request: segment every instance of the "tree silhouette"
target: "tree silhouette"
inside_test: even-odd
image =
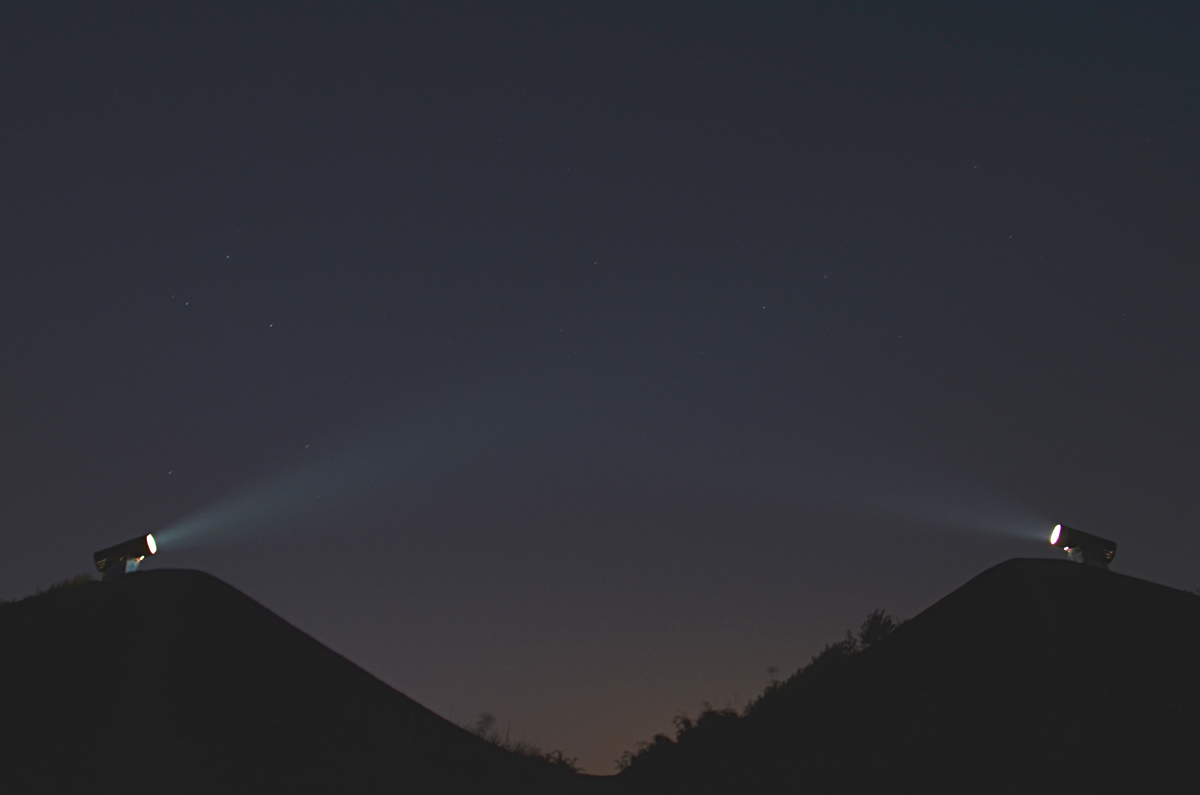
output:
[[[864,649],[892,633],[900,623],[891,616],[887,614],[885,610],[877,609],[870,613],[861,625],[857,638],[858,645]]]

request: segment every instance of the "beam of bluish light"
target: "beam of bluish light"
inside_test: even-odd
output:
[[[1051,519],[1019,501],[960,477],[948,477],[944,474],[927,473],[927,477],[919,486],[911,484],[903,488],[878,483],[860,486],[857,494],[844,488],[834,495],[832,501],[849,512],[883,521],[893,520],[934,530],[992,534],[1044,543],[1054,523]]]
[[[233,534],[248,535],[285,527],[300,527],[319,519],[331,508],[341,503],[355,491],[355,479],[366,466],[364,462],[329,461],[302,466],[221,500],[166,527],[155,534],[160,546],[167,550],[199,545],[223,539]]]
[[[332,520],[337,512],[377,497],[412,493],[445,476],[447,472],[528,443],[541,444],[562,430],[565,415],[542,402],[519,401],[517,393],[494,390],[485,399],[449,404],[419,413],[403,423],[384,423],[329,453],[218,501],[154,532],[161,549],[175,549],[207,544],[237,536],[247,537],[277,530],[296,530]]]
[[[629,483],[665,491],[682,481],[779,502],[823,504],[847,515],[938,530],[992,533],[1044,543],[1054,521],[956,471],[909,440],[888,442],[883,434],[871,434],[848,415],[829,422],[829,412],[792,437],[776,437],[772,429],[744,435],[730,448],[729,425],[677,422],[684,414],[594,383],[549,387],[546,383],[499,387],[475,385],[468,399],[448,400],[408,415],[406,422],[383,422],[332,452],[216,502],[154,533],[162,549],[173,549],[285,529],[301,529],[335,521],[339,512],[379,497],[417,499],[433,485],[512,475],[545,485],[549,478],[585,476],[591,489],[627,488]]]
[[[851,430],[836,439],[827,436],[818,447],[825,454],[820,460],[808,459],[796,472],[798,497],[823,504],[839,512],[881,523],[893,523],[939,531],[993,534],[1043,543],[1056,522],[1036,508],[929,452],[921,443],[911,440],[901,444],[885,441],[882,435],[872,438],[860,430]]]

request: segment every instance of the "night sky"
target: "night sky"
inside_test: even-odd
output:
[[[590,772],[612,773],[617,756],[702,704],[742,706],[769,682],[769,666],[786,675],[877,606],[910,617],[990,565],[1018,556],[1063,557],[1046,540],[1057,521],[1118,541],[1115,570],[1180,588],[1200,588],[1200,20],[1191,4],[662,4],[275,4],[4,4],[0,22],[0,598],[17,597],[92,568],[92,551],[149,531],[162,542],[150,565],[210,571],[440,715],[465,723],[488,711],[516,737],[577,756]]]

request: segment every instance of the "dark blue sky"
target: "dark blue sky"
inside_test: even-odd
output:
[[[1200,226],[1200,26],[1186,4],[889,5],[842,3],[802,10],[744,4],[351,5],[11,4],[0,13],[0,528],[0,598],[90,569],[91,551],[148,530],[164,538],[158,566],[201,568],[216,574],[440,714],[464,722],[487,710],[525,739],[578,756],[593,773],[700,702],[743,702],[766,685],[768,665],[789,672],[876,606],[910,616],[987,566],[1013,556],[1055,555],[1044,537],[1059,520],[1118,541],[1117,570],[1183,588],[1200,587],[1198,513]]]

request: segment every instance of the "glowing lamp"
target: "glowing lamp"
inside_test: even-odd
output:
[[[147,534],[94,553],[94,561],[99,572],[107,579],[136,571],[143,558],[156,554],[157,546],[153,535]]]
[[[1107,569],[1115,555],[1116,543],[1082,531],[1059,524],[1055,526],[1050,537],[1050,543],[1063,549],[1071,560]]]

